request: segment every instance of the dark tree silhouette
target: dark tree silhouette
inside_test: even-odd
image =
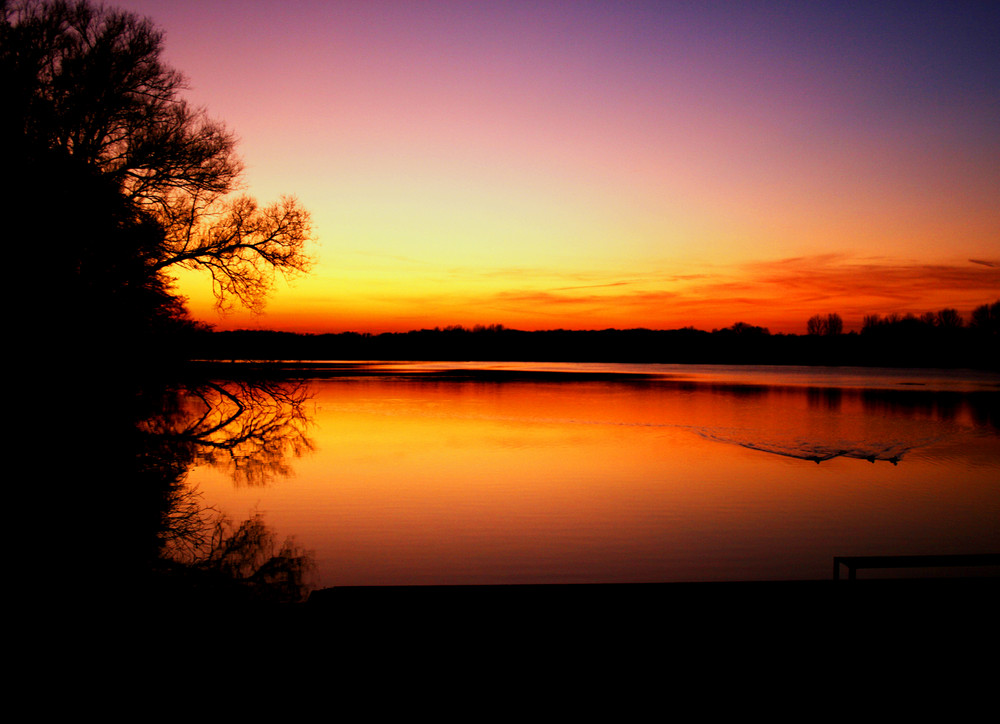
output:
[[[163,398],[162,406],[172,412],[151,416],[138,425],[143,432],[188,451],[191,461],[226,470],[236,485],[266,485],[281,476],[290,474],[288,458],[299,457],[313,448],[307,433],[308,420],[303,409],[309,395],[303,381],[281,381],[263,378],[253,380],[206,381],[182,385]]]
[[[177,305],[169,273],[181,267],[208,271],[219,307],[237,303],[259,312],[276,273],[294,274],[308,270],[310,260],[303,249],[311,234],[309,214],[291,197],[263,206],[247,196],[236,196],[242,168],[231,132],[180,97],[186,85],[183,76],[162,61],[163,35],[147,19],[85,2],[3,2],[0,6],[0,70],[4,108],[1,139],[6,170],[21,187],[7,201],[25,220],[25,232],[61,253],[76,286],[101,288],[106,298],[128,289],[140,289],[160,306]]]
[[[1000,334],[1000,299],[990,304],[984,304],[978,307],[973,311],[970,326],[979,333],[994,336]]]
[[[198,597],[202,602],[261,603],[298,603],[305,599],[311,588],[310,578],[315,565],[312,555],[289,538],[279,545],[274,533],[257,514],[237,525],[224,516],[203,517],[203,525],[197,536],[190,536],[182,542],[179,538],[170,539],[162,552],[161,583],[173,581],[173,595],[180,593]]]
[[[738,335],[751,336],[770,335],[770,331],[766,328],[749,324],[741,321],[735,323],[721,332],[725,333],[733,333]]]
[[[843,330],[843,321],[839,314],[833,313],[824,317],[820,315],[815,315],[808,320],[807,325],[807,333],[810,335],[833,336],[842,334]]]
[[[134,440],[135,487],[145,490],[145,504],[130,511],[130,519],[146,521],[144,547],[152,575],[151,584],[158,596],[192,596],[210,600],[231,599],[237,602],[294,602],[308,594],[312,558],[289,538],[280,544],[259,514],[238,524],[203,504],[200,493],[185,480],[193,464],[208,464],[228,473],[236,484],[265,484],[290,473],[287,459],[312,448],[305,433],[307,388],[303,382],[260,379],[223,382],[193,381],[143,389],[139,395]]]
[[[935,316],[934,324],[939,327],[945,329],[955,329],[963,327],[964,321],[962,317],[958,311],[952,308],[945,308],[937,312]]]

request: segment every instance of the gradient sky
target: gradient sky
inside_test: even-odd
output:
[[[522,329],[634,327],[713,329],[741,320],[777,331],[802,332],[810,315],[840,312],[848,328],[859,328],[864,313],[923,312],[953,306],[963,313],[1000,297],[1000,3],[924,2],[344,2],[245,0],[122,0],[110,4],[151,17],[166,33],[166,60],[189,77],[188,98],[238,133],[248,192],[264,203],[292,193],[313,213],[316,265],[311,275],[277,286],[263,316],[215,314],[206,277],[183,276],[179,286],[195,316],[221,329],[257,327],[312,332],[395,331],[455,324],[499,324]]]

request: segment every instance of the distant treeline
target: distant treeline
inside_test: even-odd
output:
[[[685,363],[890,366],[1000,369],[997,321],[1000,316],[1000,301],[989,306],[995,314],[992,325],[940,324],[930,317],[870,318],[861,332],[841,333],[836,323],[807,335],[771,334],[767,329],[740,322],[727,328],[710,332],[689,328],[673,330],[630,329],[521,331],[497,325],[467,327],[455,326],[398,333],[301,334],[267,331],[202,332],[193,339],[195,358],[222,360],[353,360],[540,361]]]

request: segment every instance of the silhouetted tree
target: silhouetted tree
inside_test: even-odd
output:
[[[985,304],[978,307],[973,311],[971,319],[970,326],[978,332],[986,334],[996,335],[1000,334],[1000,299],[991,304]]]
[[[842,334],[843,330],[843,321],[839,314],[833,313],[824,317],[821,315],[815,315],[808,320],[807,325],[807,334],[812,335],[833,336]]]
[[[297,457],[313,449],[306,431],[308,420],[303,409],[308,397],[304,382],[257,379],[192,383],[171,390],[158,402],[164,411],[139,422],[139,429],[149,437],[167,441],[177,449],[184,449],[192,462],[209,465],[227,471],[236,485],[265,485],[278,476],[289,475],[288,457]]]
[[[863,319],[862,334],[869,334],[874,332],[883,323],[880,314],[868,314],[870,315],[865,315]]]
[[[168,539],[162,551],[161,578],[185,584],[186,594],[201,599],[199,603],[227,601],[231,603],[298,603],[305,599],[311,588],[311,577],[315,564],[312,554],[296,544],[293,538],[287,538],[279,545],[272,530],[258,514],[236,525],[228,518],[200,509],[198,519],[200,527],[189,525],[186,538],[176,536]]]
[[[144,504],[128,512],[130,520],[146,520],[147,528],[144,547],[153,576],[151,583],[163,595],[186,595],[208,599],[231,598],[235,601],[288,602],[300,600],[308,591],[312,557],[287,538],[281,545],[258,514],[238,525],[201,501],[201,494],[186,481],[188,469],[195,464],[208,464],[228,473],[236,484],[264,484],[276,477],[290,474],[287,458],[312,448],[305,431],[308,421],[304,408],[308,388],[301,382],[258,379],[221,382],[203,381],[143,389],[138,396],[134,462],[136,473],[129,488],[144,490]]]
[[[20,187],[9,199],[11,210],[20,212],[33,239],[59,252],[79,287],[100,287],[104,296],[140,289],[163,307],[177,306],[168,273],[181,267],[207,271],[220,308],[235,303],[260,311],[276,271],[292,275],[307,270],[310,261],[303,249],[310,236],[310,215],[291,197],[263,207],[247,196],[233,197],[242,171],[231,132],[183,99],[184,77],[162,61],[163,35],[147,19],[85,2],[4,2],[0,6],[0,73],[4,107],[1,139],[6,172]]]
[[[740,321],[721,331],[734,333],[738,335],[757,336],[762,336],[771,335],[768,328],[752,325],[748,323]]]
[[[935,326],[945,329],[955,329],[960,328],[964,325],[964,320],[958,311],[952,308],[947,308],[938,311],[935,316]]]

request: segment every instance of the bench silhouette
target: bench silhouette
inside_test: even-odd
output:
[[[963,566],[967,567],[996,566],[1000,565],[1000,554],[971,554],[967,555],[910,555],[888,556],[834,556],[833,580],[840,580],[840,565],[846,566],[848,570],[848,580],[855,581],[857,569],[956,567]]]

